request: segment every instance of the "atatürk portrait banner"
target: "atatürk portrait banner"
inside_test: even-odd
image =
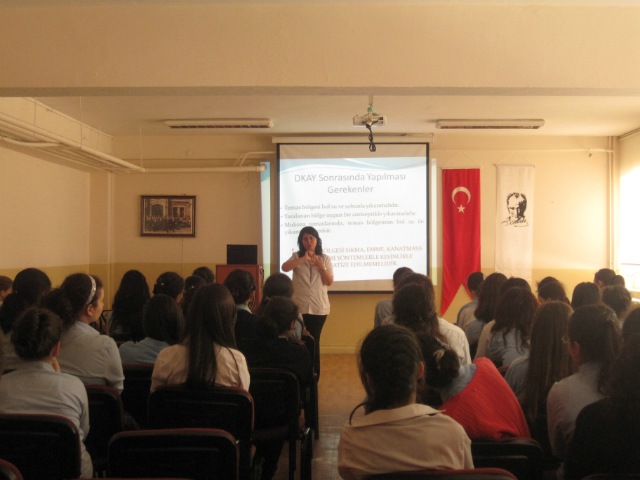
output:
[[[535,166],[518,166],[498,165],[497,170],[497,194],[495,270],[508,276],[520,277],[532,282],[532,253],[533,227]]]

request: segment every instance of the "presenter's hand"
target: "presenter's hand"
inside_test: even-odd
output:
[[[312,262],[312,264],[320,270],[325,270],[325,267],[323,261],[321,257],[316,255],[313,255]]]
[[[310,251],[306,251],[304,256],[303,258],[307,261],[313,264],[315,255],[314,253]]]

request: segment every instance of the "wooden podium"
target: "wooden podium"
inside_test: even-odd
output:
[[[256,292],[254,304],[248,306],[254,311],[255,311],[260,303],[262,298],[262,291],[264,280],[264,273],[262,265],[252,264],[254,265],[216,265],[216,283],[223,284],[228,275],[233,271],[237,269],[241,269],[249,272],[253,276],[256,287]]]

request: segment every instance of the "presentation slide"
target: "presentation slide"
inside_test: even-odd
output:
[[[399,267],[407,266],[420,273],[427,274],[429,265],[428,220],[428,143],[416,144],[376,144],[377,152],[370,152],[367,144],[279,144],[279,260],[281,265],[298,249],[297,240],[300,230],[307,225],[316,228],[322,240],[323,252],[330,256],[334,271],[334,282],[329,291],[392,291],[392,274]]]

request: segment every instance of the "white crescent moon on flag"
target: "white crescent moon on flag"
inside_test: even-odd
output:
[[[456,193],[461,192],[467,193],[468,199],[467,203],[469,203],[471,196],[470,192],[467,188],[463,187],[458,187],[454,189],[452,193],[452,200],[455,204],[455,197]]]

